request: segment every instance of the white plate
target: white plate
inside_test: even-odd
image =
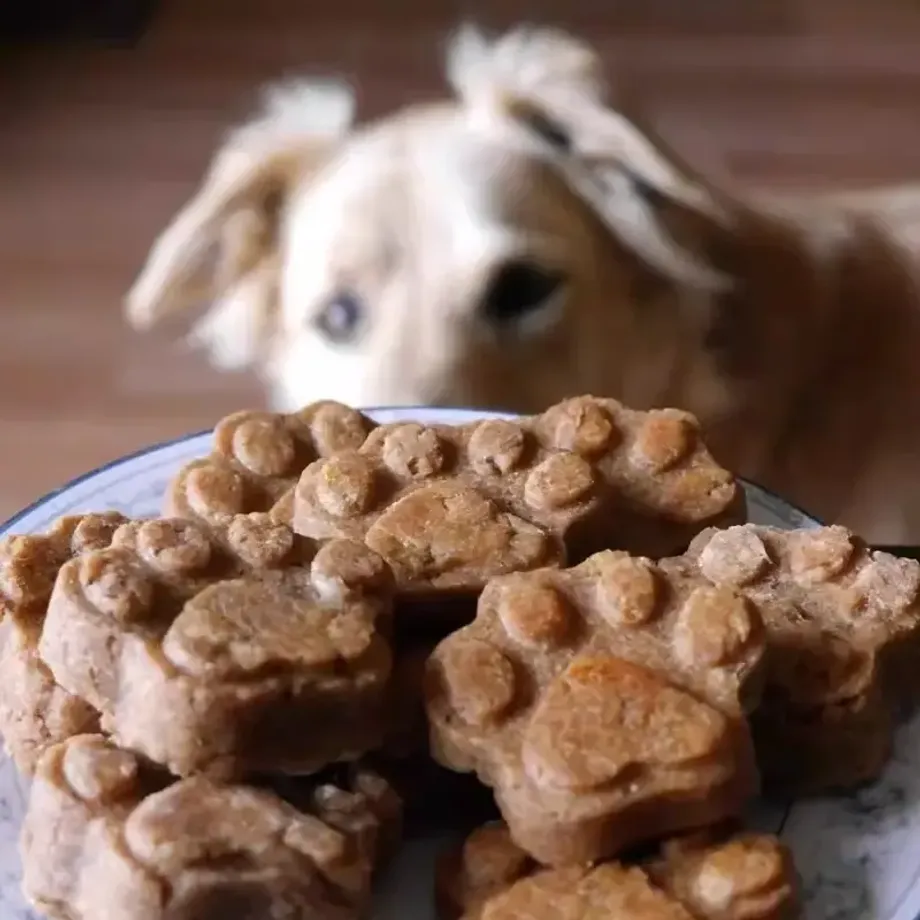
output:
[[[850,797],[790,803],[789,808],[757,807],[751,817],[757,825],[778,833],[793,850],[803,882],[808,920],[920,920],[920,721],[919,717],[901,730],[893,759],[881,782]],[[36,502],[0,528],[0,535],[8,530],[22,533],[43,530],[59,515],[94,510],[116,509],[132,517],[158,514],[167,481],[181,464],[210,451],[210,431],[144,450],[77,479]],[[428,920],[434,916],[431,906],[431,864],[440,842],[429,839],[410,842],[386,881],[374,920]],[[17,838],[27,789],[7,758],[0,761],[0,916],[5,920],[35,920],[20,895]],[[751,517],[758,523],[787,528],[816,526],[817,521],[756,486],[746,486]],[[385,409],[369,411],[379,422],[407,419],[461,423],[485,414],[463,410]]]

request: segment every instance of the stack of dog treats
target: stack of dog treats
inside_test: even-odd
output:
[[[747,524],[742,487],[707,452],[692,416],[674,410],[632,411],[612,400],[582,396],[520,421],[491,419],[467,425],[375,424],[356,410],[325,401],[291,415],[239,412],[217,425],[212,455],[185,466],[171,484],[161,518],[133,521],[111,511],[62,519],[45,534],[7,537],[0,545],[0,603],[6,631],[0,667],[0,730],[19,769],[33,780],[21,841],[24,891],[35,908],[59,920],[307,920],[351,920],[368,914],[376,878],[403,838],[427,822],[472,831],[440,864],[432,895],[441,917],[474,920],[784,920],[798,915],[795,868],[780,841],[744,828],[742,815],[757,794],[801,795],[844,790],[876,776],[889,756],[892,726],[920,665],[920,565],[873,551],[840,526],[788,532]]]

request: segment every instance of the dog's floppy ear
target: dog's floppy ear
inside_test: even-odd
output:
[[[264,324],[277,287],[277,219],[290,184],[326,164],[353,120],[354,93],[340,82],[301,82],[287,83],[269,90],[262,115],[232,132],[214,158],[200,189],[155,241],[142,272],[127,296],[125,311],[131,324],[146,329],[162,318],[210,301],[213,306],[192,332],[191,341],[212,348],[219,363],[232,367],[248,364],[258,324]]]
[[[447,77],[453,88],[468,105],[476,106],[541,98],[561,99],[565,97],[582,96],[600,99],[606,94],[606,85],[599,59],[590,47],[555,29],[520,27],[493,40],[477,28],[468,24],[463,26],[450,38],[447,54]]]
[[[708,189],[663,155],[637,127],[607,102],[609,92],[599,57],[588,45],[554,29],[520,28],[496,39],[489,39],[473,27],[465,26],[453,37],[448,51],[447,70],[450,83],[473,114],[481,118],[515,122],[539,140],[566,182],[585,200],[618,238],[655,269],[676,282],[710,290],[724,289],[727,279],[675,242],[648,199],[647,191],[724,226],[730,218]]]

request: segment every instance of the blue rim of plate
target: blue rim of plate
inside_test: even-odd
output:
[[[53,499],[97,475],[155,452],[213,433],[214,428],[206,428],[152,444],[116,458],[77,476],[44,494],[24,507],[0,524],[0,536],[7,534],[27,515]],[[817,526],[825,526],[825,522],[760,484],[741,477],[737,477],[742,484],[753,487],[776,502],[787,506],[802,517],[811,519]],[[394,411],[431,411],[433,407],[415,405],[411,406],[377,406],[362,408],[357,411],[367,414]],[[484,417],[510,415],[515,413],[460,407],[437,407],[438,411],[478,413]]]

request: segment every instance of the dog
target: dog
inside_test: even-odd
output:
[[[553,29],[521,28],[494,38],[464,27],[449,42],[446,71],[455,98],[403,110],[376,122],[356,126],[354,95],[337,81],[294,82],[269,91],[262,114],[228,135],[196,194],[161,234],[126,301],[127,318],[140,329],[208,304],[188,335],[222,369],[258,368],[274,409],[291,410],[321,397],[358,405],[457,405],[531,412],[580,392],[614,396],[634,407],[679,406],[697,414],[714,453],[730,468],[792,500],[823,520],[844,523],[876,542],[920,542],[920,372],[916,371],[920,323],[916,251],[920,240],[920,185],[841,195],[756,196],[727,189],[699,174],[647,126],[619,109],[597,54],[578,39]]]

